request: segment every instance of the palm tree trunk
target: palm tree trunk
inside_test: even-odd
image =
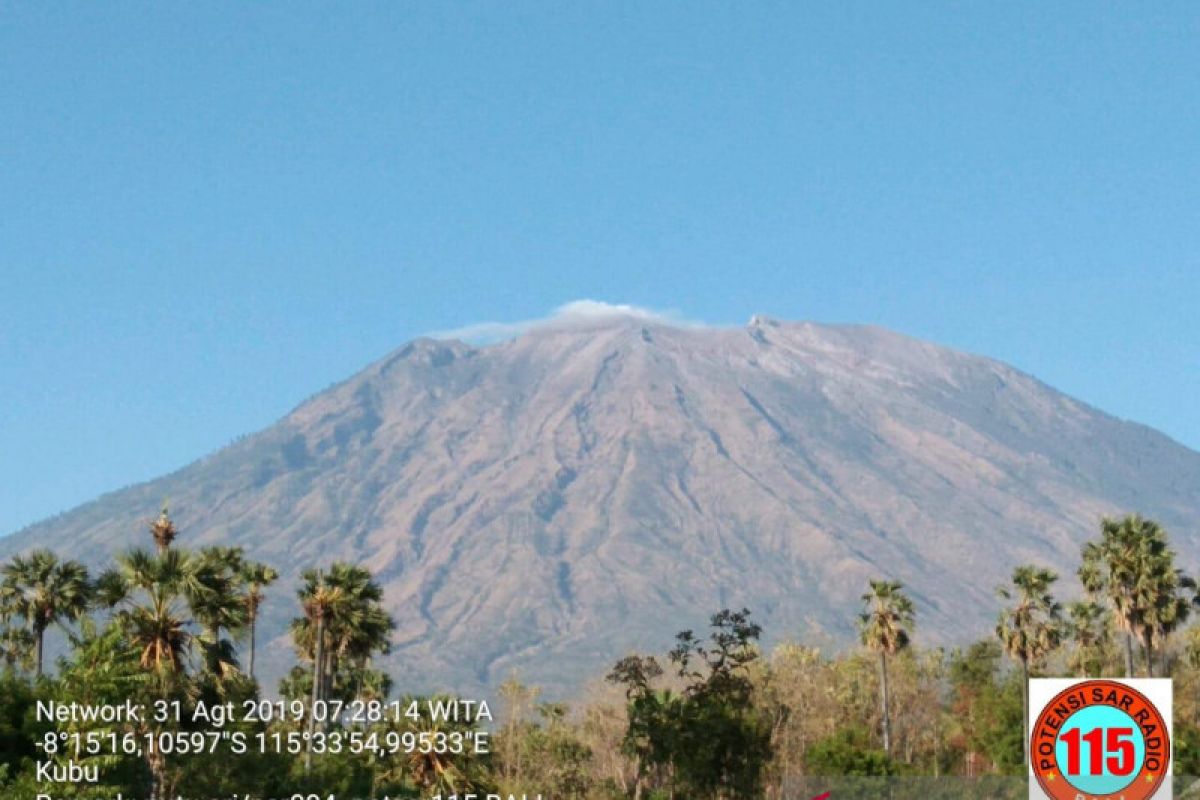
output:
[[[334,681],[337,673],[338,665],[336,652],[328,652],[324,663],[322,667],[322,680],[321,697],[327,701],[334,696]],[[322,729],[328,729],[331,721],[327,717],[322,724]],[[332,646],[329,650],[333,650]]]
[[[1022,703],[1023,715],[1022,719],[1024,764],[1028,766],[1030,754],[1029,750],[1030,742],[1029,719],[1029,675],[1028,660],[1023,658],[1022,663],[1023,678],[1022,687]]]
[[[44,638],[45,628],[40,626],[35,630],[36,642],[36,656],[35,677],[41,678],[43,672]]]
[[[1134,678],[1134,662],[1132,638],[1132,633],[1128,631],[1125,634],[1125,678]]]
[[[1153,651],[1151,635],[1147,632],[1143,637],[1143,648],[1147,673],[1147,677],[1154,678],[1153,657]]]
[[[318,610],[316,616],[316,638],[315,645],[312,690],[308,726],[309,742],[305,751],[304,766],[306,775],[311,769],[312,738],[315,732],[316,704],[320,698],[323,678],[324,652],[324,611]]]
[[[151,789],[150,800],[162,800],[167,796],[166,787],[167,780],[165,755],[158,748],[158,737],[154,736],[145,756],[148,767],[151,774]]]
[[[214,677],[221,678],[221,672],[220,634],[220,625],[214,625],[212,633],[213,641],[212,661],[211,670]]]
[[[248,666],[249,676],[253,682],[255,673],[256,637],[256,613],[251,613],[249,617],[249,645]]]
[[[886,754],[890,760],[891,754],[889,684],[887,666],[887,657],[886,652],[880,651],[881,683],[882,721],[882,729],[883,747]]]

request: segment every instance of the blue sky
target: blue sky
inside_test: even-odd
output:
[[[528,320],[581,297],[671,310],[712,323],[742,323],[755,311],[790,319],[869,322],[1002,359],[1110,412],[1155,426],[1195,448],[1200,442],[1200,7],[1193,3],[388,3],[314,4],[0,4],[0,533],[181,465],[277,418],[302,399],[420,333],[486,321]]]

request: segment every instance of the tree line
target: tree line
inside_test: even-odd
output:
[[[1041,565],[1019,565],[997,593],[1000,606],[994,636],[954,649],[923,647],[916,641],[918,610],[901,582],[885,576],[867,582],[858,619],[861,648],[836,652],[785,641],[766,653],[759,642],[763,632],[747,609],[719,611],[702,634],[683,630],[665,655],[632,654],[620,659],[573,703],[542,701],[540,691],[513,678],[497,688],[501,705],[488,752],[251,752],[237,757],[148,746],[138,753],[103,751],[81,756],[101,780],[54,786],[55,797],[214,797],[249,791],[269,798],[280,790],[334,792],[340,797],[421,797],[433,792],[543,793],[543,797],[652,800],[783,797],[814,776],[863,779],[914,776],[971,779],[1023,775],[1027,754],[1028,678],[1041,675],[1170,676],[1176,680],[1176,774],[1200,774],[1200,627],[1185,628],[1198,599],[1196,582],[1179,567],[1165,530],[1152,520],[1130,515],[1102,521],[1097,537],[1083,546],[1077,574],[1085,596],[1064,606],[1054,595],[1059,576]],[[43,548],[11,558],[0,571],[0,792],[21,796],[43,791],[34,769],[50,726],[33,713],[38,700],[114,705],[172,703],[183,708],[259,699],[263,692],[255,673],[257,622],[278,571],[248,559],[239,547],[181,548],[178,531],[166,509],[147,526],[153,546],[129,550],[98,575]],[[336,563],[302,572],[290,634],[298,662],[278,685],[278,696],[312,710],[335,701],[383,701],[396,696],[391,678],[373,662],[388,652],[395,623],[384,607],[382,590],[368,570],[354,564]],[[356,726],[371,734],[442,736],[471,729],[472,722],[419,717],[343,722],[308,713],[301,719],[236,721],[243,733],[315,735],[321,729]],[[68,732],[151,735],[173,726],[151,720],[67,723]],[[67,651],[48,669],[45,642],[52,627],[66,632]],[[1025,790],[1018,780],[991,795]]]

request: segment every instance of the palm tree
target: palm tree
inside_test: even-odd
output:
[[[266,564],[255,562],[247,562],[243,567],[241,579],[246,589],[245,599],[246,605],[246,613],[249,636],[248,674],[253,680],[255,672],[256,638],[256,625],[260,607],[264,598],[264,589],[276,581],[279,576],[278,572]]]
[[[35,646],[33,637],[27,629],[5,625],[0,631],[0,662],[6,670],[28,670],[33,667]]]
[[[383,591],[365,568],[344,563],[334,563],[328,571],[308,570],[302,574],[303,585],[297,592],[304,614],[292,622],[292,635],[301,656],[313,660],[311,702],[314,709],[320,700],[330,698],[339,681],[341,663],[363,669],[374,652],[386,652],[394,622],[382,607]],[[315,729],[315,715],[310,713],[309,722],[310,735]],[[306,770],[310,762],[306,754]]]
[[[1115,622],[1124,635],[1126,678],[1134,675],[1133,640],[1139,639],[1145,654],[1148,674],[1153,674],[1153,647],[1185,621],[1189,606],[1181,593],[1195,585],[1174,567],[1174,553],[1169,547],[1165,531],[1154,521],[1132,513],[1119,520],[1105,518],[1101,523],[1101,539],[1084,545],[1079,577],[1091,597],[1104,597],[1112,609]]]
[[[1064,632],[1075,646],[1067,664],[1078,677],[1099,677],[1103,664],[1105,653],[1110,641],[1109,617],[1105,608],[1091,601],[1075,601],[1068,606],[1068,619]]]
[[[1143,609],[1140,635],[1148,678],[1154,676],[1153,650],[1157,647],[1164,654],[1167,637],[1184,625],[1189,616],[1194,596],[1195,582],[1181,570],[1174,568],[1174,552],[1167,548],[1149,563],[1138,588],[1138,603]]]
[[[52,625],[64,626],[68,622],[77,620],[86,613],[91,600],[92,588],[86,567],[77,561],[60,561],[52,551],[40,549],[23,556],[18,555],[0,569],[0,603],[5,617],[21,617],[31,635],[35,652],[35,676],[41,676],[43,668],[45,631]]]
[[[298,591],[304,612],[304,621],[308,623],[313,632],[313,669],[310,710],[307,726],[310,739],[315,732],[317,702],[321,700],[324,681],[326,627],[330,618],[345,601],[341,588],[328,585],[322,570],[306,570],[303,576],[306,584]],[[311,768],[311,749],[305,749],[304,767],[306,774]]]
[[[193,591],[195,566],[192,556],[180,550],[164,549],[158,556],[142,550],[135,550],[118,557],[116,567],[101,576],[98,587],[98,597],[102,605],[115,610],[114,621],[123,628],[138,651],[141,666],[166,680],[186,674],[188,659],[197,641],[192,629],[194,616],[189,605],[189,596]]]
[[[335,563],[331,567],[327,580],[330,586],[341,588],[347,602],[340,607],[329,630],[331,648],[328,653],[327,694],[332,690],[332,682],[344,665],[357,674],[366,669],[373,654],[377,653],[386,654],[390,649],[391,632],[395,626],[393,619],[383,608],[383,591],[367,569],[344,563]]]
[[[883,747],[887,756],[891,756],[891,729],[889,687],[887,660],[908,646],[910,639],[907,628],[914,624],[914,610],[912,601],[902,592],[903,586],[902,582],[870,579],[870,590],[861,597],[867,609],[860,615],[861,642],[869,649],[879,653],[880,661]]]
[[[101,576],[96,591],[98,604],[113,610],[113,624],[133,647],[136,658],[146,677],[148,688],[159,698],[196,691],[203,685],[189,680],[189,666],[197,649],[202,647],[210,675],[220,680],[234,663],[231,646],[221,637],[222,630],[236,630],[245,607],[244,600],[237,594],[234,567],[240,557],[239,550],[211,549],[197,554],[156,543],[160,545],[154,553],[139,548],[117,558],[115,567]],[[170,753],[152,743],[143,753],[151,778],[151,798],[173,796],[168,762]]]
[[[1013,606],[1003,610],[996,628],[996,633],[1007,653],[1021,664],[1024,738],[1024,756],[1027,764],[1029,753],[1028,706],[1028,685],[1031,666],[1035,665],[1058,645],[1061,635],[1060,619],[1062,607],[1053,599],[1050,589],[1059,576],[1051,570],[1030,565],[1022,565],[1014,570],[1011,588],[1001,587],[997,592],[1003,599],[1015,601]]]
[[[185,551],[163,547],[154,553],[139,549],[117,557],[116,566],[99,577],[97,593],[98,604],[113,610],[113,627],[121,631],[132,646],[148,687],[156,697],[166,697],[185,687],[191,655],[197,644],[194,615],[188,600],[194,595],[198,559]],[[167,753],[153,742],[142,753],[151,778],[150,798],[161,798],[171,795]]]
[[[314,677],[320,677],[319,698],[328,698],[346,689],[343,679],[356,669],[364,668],[373,654],[387,652],[394,623],[382,606],[383,592],[367,569],[344,563],[335,563],[326,571],[309,570],[302,575],[304,583],[297,592],[306,615],[293,620],[291,628],[293,639],[302,658],[315,661],[318,644],[321,650],[320,664],[314,662]],[[321,622],[322,636],[317,636],[317,622]]]
[[[245,561],[240,547],[210,547],[202,550],[193,560],[186,589],[190,608],[203,630],[201,642],[205,651],[207,667],[211,675],[219,679],[229,677],[236,669],[236,659],[232,642],[221,638],[222,629],[236,635],[243,631],[247,624],[247,603],[244,595],[240,594]]]

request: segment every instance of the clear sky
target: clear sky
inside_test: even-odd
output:
[[[486,321],[528,320],[580,298],[668,309],[712,323],[742,323],[755,311],[790,319],[868,322],[1003,359],[1084,400],[1200,447],[1200,11],[1197,3],[1035,3],[200,3],[0,3],[0,533],[100,494],[171,470],[279,417],[299,401],[420,333]]]

